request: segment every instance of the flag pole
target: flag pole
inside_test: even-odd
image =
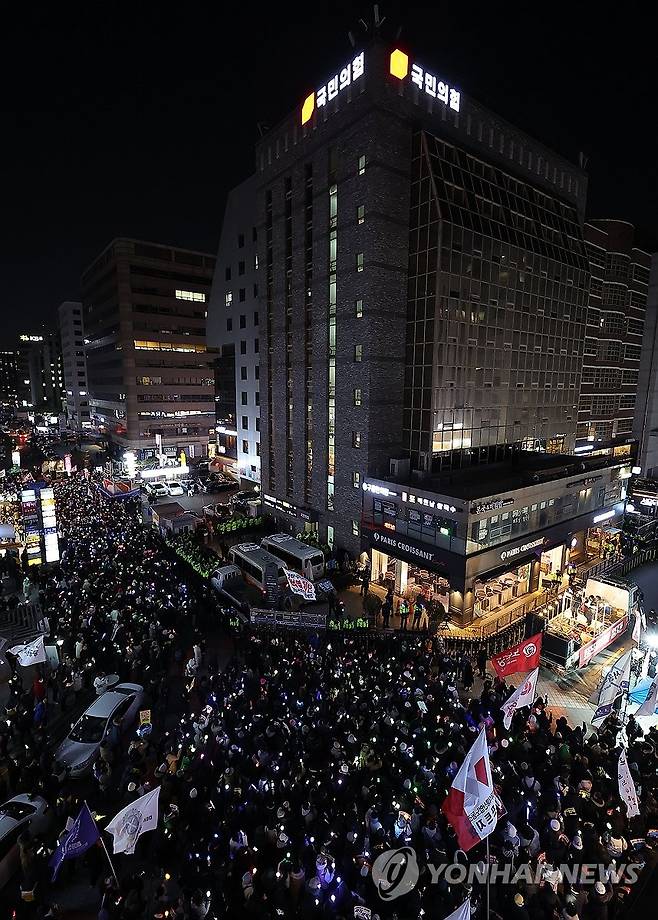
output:
[[[119,888],[119,881],[114,867],[108,851],[104,840],[102,836],[102,831],[99,827],[99,839],[104,850],[106,856],[113,875],[117,885]],[[88,804],[85,798],[84,804],[87,808],[91,814]]]
[[[487,920],[489,920],[489,887],[491,884],[491,864],[489,861],[489,836],[487,833]]]

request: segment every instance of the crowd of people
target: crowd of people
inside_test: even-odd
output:
[[[502,816],[488,844],[495,865],[530,866],[537,872],[488,888],[491,914],[512,920],[620,920],[633,887],[623,865],[652,863],[653,828],[658,828],[658,732],[612,715],[596,733],[552,714],[548,699],[515,713],[509,732],[503,727],[501,705],[514,689],[498,679],[474,679],[474,661],[444,650],[439,639],[418,632],[353,635],[246,629],[238,638],[225,635],[215,600],[204,582],[185,567],[143,521],[140,502],[107,500],[81,475],[55,487],[62,538],[61,565],[32,577],[62,663],[54,671],[38,673],[28,688],[19,667],[0,729],[0,782],[4,799],[26,791],[44,796],[56,813],[51,835],[42,842],[23,833],[20,838],[20,887],[36,899],[17,902],[18,917],[62,916],[59,906],[84,866],[102,904],[100,917],[120,920],[154,917],[225,918],[443,918],[469,898],[472,917],[486,918],[487,885],[479,879],[451,883],[436,867],[486,860],[484,843],[463,854],[440,808],[465,755],[480,731],[485,731]],[[151,734],[110,732],[89,779],[72,779],[54,758],[52,742],[60,715],[77,714],[94,693],[94,682],[110,674],[144,685],[153,727]],[[83,859],[65,863],[54,885],[46,862],[64,825],[86,800],[103,828],[119,808],[160,786],[158,829],[140,837],[135,854],[115,857],[115,880],[101,846],[92,847]],[[371,868],[389,849],[413,851],[418,868],[418,882],[387,901]],[[641,801],[641,816],[629,820],[618,794],[617,763],[622,741]],[[563,868],[594,863],[599,871],[579,881]]]

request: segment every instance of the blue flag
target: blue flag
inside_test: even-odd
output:
[[[99,831],[86,803],[81,808],[80,812],[63,839],[57,847],[49,861],[53,871],[52,881],[55,881],[57,874],[62,863],[65,859],[75,858],[84,854],[100,837]]]

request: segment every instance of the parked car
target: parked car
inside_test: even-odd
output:
[[[147,494],[154,498],[161,498],[166,497],[170,494],[168,486],[163,482],[158,482],[154,483],[147,484]]]
[[[166,483],[168,490],[169,495],[173,496],[186,494],[182,484],[178,481],[170,481]]]
[[[223,491],[227,491],[238,487],[235,481],[220,474],[212,474],[206,479],[201,482],[201,491],[208,493],[215,493]]]
[[[19,858],[18,837],[28,828],[32,836],[37,836],[48,831],[53,819],[53,813],[48,803],[41,796],[25,794],[20,794],[0,805],[0,890],[8,883],[19,868],[20,862]]]
[[[196,494],[199,490],[199,484],[197,480],[193,479],[180,479],[178,481],[187,495],[191,495]]]
[[[203,512],[204,516],[225,520],[232,516],[232,508],[226,503],[213,503],[203,506]]]
[[[69,768],[71,777],[77,778],[88,774],[98,756],[100,745],[108,734],[114,720],[118,717],[120,721],[120,729],[122,733],[133,723],[145,694],[141,685],[130,683],[121,683],[101,694],[72,726],[70,732],[57,749],[55,756],[57,762]]]
[[[237,492],[229,498],[229,504],[235,507],[246,507],[247,502],[252,501],[260,501],[260,492],[255,490],[242,490]]]

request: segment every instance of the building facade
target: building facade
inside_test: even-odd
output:
[[[216,371],[216,412],[217,456],[224,459],[225,467],[249,482],[260,482],[260,321],[259,284],[262,273],[258,253],[258,230],[254,222],[256,214],[256,182],[254,176],[229,193],[222,226],[215,274],[209,302],[207,334],[208,345],[218,351]]]
[[[647,301],[647,308],[640,364],[638,391],[633,432],[639,443],[638,464],[644,476],[654,479],[658,478],[658,253],[652,256]]]
[[[19,336],[18,361],[18,378],[19,400],[22,406],[29,408],[40,414],[58,415],[63,412],[64,400],[63,370],[62,355],[59,334],[54,332],[24,333]]]
[[[0,352],[0,405],[7,407],[14,407],[19,405],[18,374],[19,366],[18,351],[4,350]]]
[[[58,311],[64,381],[67,424],[78,430],[91,427],[86,366],[82,306],[81,302],[65,301],[60,306]]]
[[[524,448],[558,453],[574,450],[589,289],[589,266],[582,233],[587,180],[582,171],[468,98],[400,51],[377,43],[351,57],[291,115],[261,140],[257,148],[255,215],[259,268],[262,479],[264,504],[287,530],[315,529],[322,542],[360,552],[362,487],[367,477],[388,475],[391,460],[405,462],[420,476],[499,461]]]
[[[209,442],[215,440],[214,356],[206,344],[206,309],[215,263],[213,255],[162,245],[122,238],[114,240],[83,274],[81,282],[91,424],[109,435],[115,454],[127,450],[136,451],[141,459],[161,452],[175,457],[184,449],[189,457],[206,456]]]
[[[594,220],[585,225],[585,238],[591,273],[591,284],[578,415],[577,452],[583,453],[629,442],[634,437],[633,430],[647,300],[651,256],[634,246],[634,228],[624,221],[608,220]]]
[[[617,525],[622,519],[632,463],[628,458],[602,457],[562,457],[545,453],[524,452],[509,462],[491,465],[484,476],[474,467],[456,472],[451,479],[425,479],[418,483],[403,475],[384,479],[366,478],[363,488],[362,532],[374,582],[392,586],[397,595],[420,596],[427,602],[440,602],[452,620],[463,626],[529,601],[528,608],[546,584],[565,584],[569,565],[583,563],[617,551],[619,536]]]

